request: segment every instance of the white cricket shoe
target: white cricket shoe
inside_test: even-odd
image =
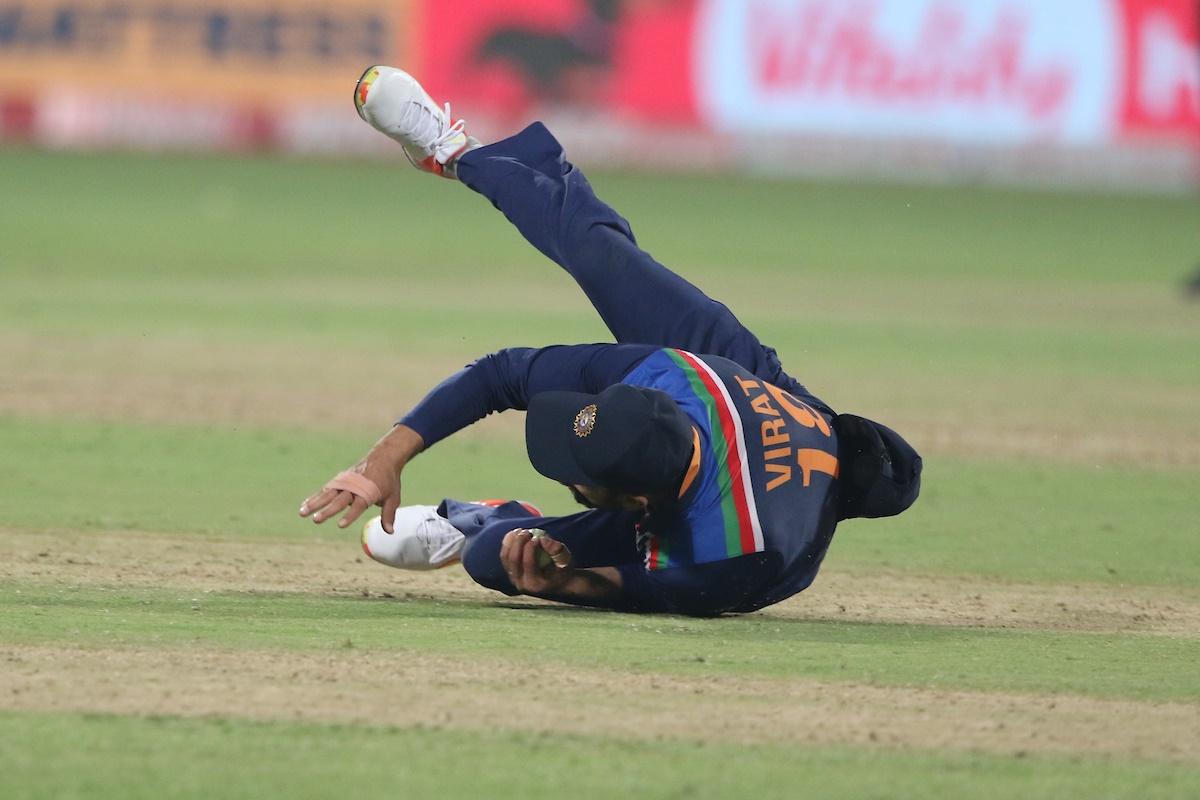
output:
[[[465,543],[464,535],[438,514],[435,506],[415,505],[398,508],[394,520],[394,534],[389,534],[383,529],[380,515],[364,523],[361,539],[364,552],[374,560],[393,567],[414,570],[431,570],[447,566],[459,560]]]
[[[452,121],[449,102],[440,108],[412,76],[402,70],[385,66],[371,66],[360,78],[355,88],[354,99],[359,115],[375,128],[401,144],[410,163],[419,169],[449,178],[456,177],[455,162],[463,153],[480,145],[479,141],[466,133],[464,120]]]

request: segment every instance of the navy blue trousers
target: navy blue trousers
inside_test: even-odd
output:
[[[517,135],[467,153],[458,161],[458,179],[490,200],[536,248],[573,276],[619,343],[650,344],[727,357],[770,383],[800,395],[808,392],[783,371],[775,351],[765,346],[723,305],[659,263],[638,247],[628,222],[596,197],[582,172],[567,161],[560,144],[541,123],[534,123]],[[503,535],[516,528],[540,527],[568,546],[578,567],[613,566],[639,562],[634,529],[638,514],[594,510],[563,517],[532,517],[517,502],[491,509],[447,500],[440,511],[468,538],[462,561],[467,571],[479,584],[510,594],[516,594],[501,565],[498,552]]]

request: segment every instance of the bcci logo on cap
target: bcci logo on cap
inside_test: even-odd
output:
[[[588,436],[594,429],[597,417],[597,406],[594,404],[589,404],[579,411],[574,419],[573,426],[574,434],[578,437],[583,438]]]

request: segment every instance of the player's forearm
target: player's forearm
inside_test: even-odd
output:
[[[575,568],[570,578],[553,593],[537,595],[543,598],[577,605],[596,606],[611,608],[621,605],[622,589],[622,579],[619,571],[613,567]]]
[[[382,488],[397,480],[410,460],[424,449],[424,442],[419,433],[404,424],[397,424],[376,442],[368,452],[361,463],[361,472],[374,480]]]
[[[402,423],[396,423],[384,436],[380,438],[372,448],[371,455],[376,455],[402,467],[425,448],[424,438],[415,430],[409,426]]]

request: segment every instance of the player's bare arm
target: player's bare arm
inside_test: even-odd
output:
[[[348,470],[369,480],[378,488],[380,497],[375,504],[382,506],[385,531],[392,532],[392,521],[401,500],[401,473],[409,461],[425,448],[424,441],[418,433],[406,425],[397,424],[372,447],[365,457]],[[299,509],[300,516],[312,518],[314,522],[319,524],[345,511],[337,525],[342,529],[353,523],[371,504],[368,498],[349,489],[334,488],[327,485],[304,500]]]

